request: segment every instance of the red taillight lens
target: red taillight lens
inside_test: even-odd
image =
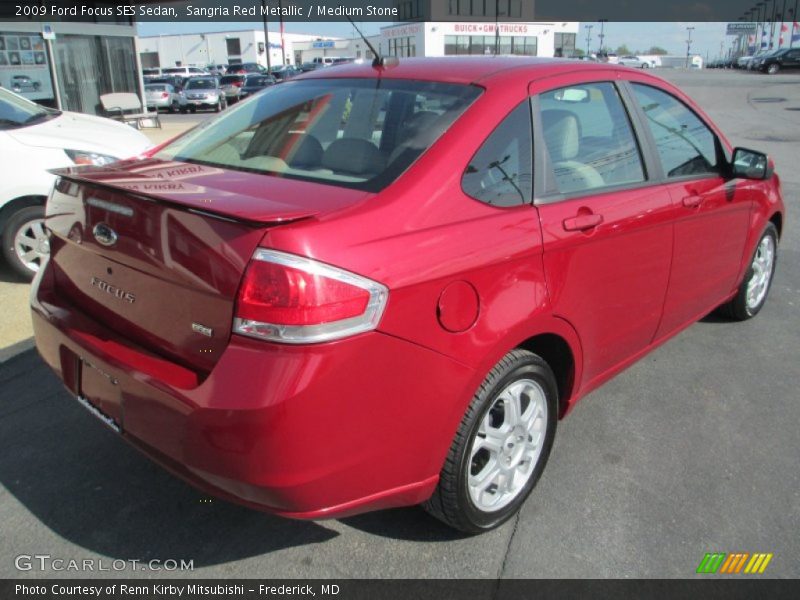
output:
[[[383,285],[352,273],[305,258],[271,250],[258,249],[247,268],[239,292],[233,331],[248,336],[290,343],[307,343],[327,341],[374,329],[377,325],[386,303],[388,291]]]
[[[161,98],[167,98],[169,97],[169,93],[167,92],[163,92],[161,96],[163,97]]]
[[[233,84],[236,87],[241,87],[243,86],[243,82],[241,81],[234,81]]]

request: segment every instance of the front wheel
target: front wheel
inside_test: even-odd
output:
[[[555,434],[558,410],[558,393],[552,369],[538,355],[518,349],[509,353],[491,370],[473,398],[460,425],[440,475],[439,483],[433,495],[423,506],[426,510],[453,528],[469,533],[480,533],[498,527],[517,512],[538,481],[547,462]]]
[[[777,74],[778,73],[780,69],[780,65],[776,63],[772,63],[767,69],[767,73],[771,75]]]
[[[18,211],[9,218],[2,234],[3,254],[7,262],[16,273],[27,280],[31,280],[40,267],[44,259],[49,253],[49,241],[44,228],[44,206],[29,206]]]
[[[729,302],[721,307],[723,313],[735,320],[742,321],[747,320],[757,315],[764,306],[774,275],[777,259],[778,232],[774,224],[769,223],[760,239],[745,277],[735,297]]]

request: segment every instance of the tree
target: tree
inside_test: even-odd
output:
[[[667,55],[668,51],[665,49],[661,47],[657,46],[653,46],[644,54],[653,55]]]
[[[620,56],[633,54],[629,48],[628,48],[626,44],[623,44],[616,48],[616,54]]]

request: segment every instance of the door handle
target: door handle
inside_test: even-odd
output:
[[[691,208],[695,208],[699,206],[702,202],[702,198],[700,195],[692,194],[683,198],[682,202],[685,207]]]
[[[568,231],[581,231],[590,229],[595,227],[603,222],[603,215],[591,213],[589,214],[580,214],[574,217],[565,219],[563,222],[563,228]]]

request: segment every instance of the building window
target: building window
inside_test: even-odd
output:
[[[566,33],[556,32],[554,37],[555,49],[555,56],[570,57],[574,56],[576,45],[576,33]]]
[[[445,39],[445,55],[471,55],[494,54],[496,45],[498,46],[498,54],[509,54],[533,56],[537,56],[537,36],[500,36],[498,45],[496,37],[492,35],[487,36],[447,35]]]
[[[139,93],[134,44],[133,39],[128,37],[109,37],[74,35],[59,35],[58,43],[54,45],[55,62],[63,109],[67,110],[92,114],[101,114],[100,96],[108,93],[119,92],[128,92]]]
[[[231,39],[226,39],[227,52],[228,56],[241,56],[241,43],[239,38],[233,38]]]
[[[401,37],[399,38],[394,38],[389,40],[389,55],[394,56],[399,58],[404,57],[412,57],[416,56],[416,39],[413,37]]]

